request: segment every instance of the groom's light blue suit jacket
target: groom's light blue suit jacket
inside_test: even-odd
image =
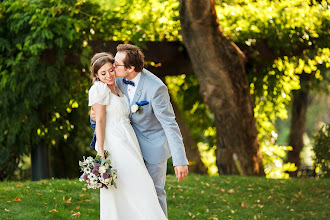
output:
[[[168,159],[168,158],[172,156],[173,166],[184,165],[188,165],[188,161],[186,155],[184,146],[182,136],[175,118],[173,108],[170,102],[170,98],[167,87],[159,78],[146,69],[143,69],[140,80],[137,86],[133,100],[130,105],[131,106],[137,102],[148,101],[149,104],[139,107],[143,109],[139,114],[130,112],[131,123],[139,142],[144,159],[149,163],[156,164]],[[127,87],[128,85],[123,82],[122,78],[117,78],[116,81],[118,86],[128,99]]]

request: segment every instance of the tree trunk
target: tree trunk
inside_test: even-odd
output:
[[[253,111],[253,104],[249,89],[249,85],[244,67],[245,57],[236,45],[224,36],[218,21],[216,13],[214,0],[180,0],[180,17],[183,41],[186,47],[193,65],[194,71],[198,78],[200,85],[200,92],[205,102],[213,112],[215,116],[215,122],[217,130],[217,149],[216,153],[217,161],[217,165],[221,174],[264,175],[257,134],[256,123]]]
[[[32,179],[33,181],[37,181],[43,179],[47,179],[50,177],[49,174],[49,155],[48,153],[49,149],[47,145],[42,141],[41,143],[34,147],[31,151],[31,155],[32,175]]]
[[[300,153],[302,150],[304,145],[303,140],[303,134],[305,130],[306,115],[308,103],[309,84],[310,80],[310,74],[303,73],[300,77],[300,81],[301,89],[292,91],[293,102],[292,103],[292,112],[290,132],[289,141],[289,145],[292,146],[293,150],[288,152],[288,156],[287,161],[295,164],[298,168],[295,172],[291,172],[289,176],[296,177],[298,172],[301,165]]]
[[[185,146],[187,156],[189,163],[189,172],[195,173],[206,174],[207,172],[206,168],[201,160],[201,158],[198,147],[197,147],[189,128],[185,123],[175,102],[173,100],[172,102],[173,108],[176,116],[176,120],[178,124],[183,137],[183,141]]]
[[[49,147],[45,139],[39,136],[40,140],[40,141],[36,146],[32,146],[31,153],[31,159],[32,175],[32,179],[33,181],[37,181],[43,179],[47,179],[50,177],[49,170]],[[47,127],[49,120],[49,112],[44,108],[40,106],[37,110],[39,119],[41,123]]]

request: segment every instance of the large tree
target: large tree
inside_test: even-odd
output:
[[[225,37],[219,23],[215,9],[215,4],[214,0],[180,0],[180,10],[181,32],[183,38],[183,42],[186,47],[193,65],[194,71],[198,78],[200,85],[200,92],[204,100],[213,112],[215,116],[215,123],[217,130],[217,163],[220,174],[236,174],[240,173],[246,175],[263,175],[264,173],[262,161],[259,149],[256,124],[253,111],[253,104],[245,69],[245,56],[237,46],[229,39]]]
[[[0,9],[0,74],[0,179],[12,178],[21,156],[31,154],[32,162],[33,180],[50,177],[48,156],[53,157],[49,153],[50,146],[61,150],[70,148],[74,150],[64,156],[81,155],[88,146],[82,149],[83,144],[76,142],[69,144],[67,140],[73,139],[78,132],[82,140],[88,133],[84,128],[88,126],[88,117],[83,123],[81,118],[86,117],[87,109],[82,107],[77,109],[79,105],[86,106],[87,98],[86,91],[89,85],[89,78],[86,70],[89,63],[88,57],[90,50],[85,43],[93,37],[91,29],[96,27],[96,17],[90,15],[99,15],[99,6],[91,3],[74,0],[63,3],[59,0],[51,1],[40,0],[36,1],[20,1],[6,0],[1,3]],[[72,159],[65,169],[79,171],[78,167]],[[79,64],[72,62],[74,57],[80,59]],[[61,160],[63,156],[55,159]],[[80,133],[75,130],[84,131]]]

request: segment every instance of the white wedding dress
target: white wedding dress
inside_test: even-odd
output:
[[[137,138],[130,123],[129,116],[130,113],[128,100],[126,96],[122,97],[118,97],[111,92],[107,85],[101,82],[96,81],[89,91],[89,106],[98,103],[106,106],[106,121],[104,147],[110,154],[110,158],[112,167],[117,170],[118,179],[116,179],[117,189],[112,186],[107,189],[104,188],[100,189],[100,220],[156,220],[167,219],[159,203],[154,184],[145,166]],[[97,143],[95,147],[97,150]]]

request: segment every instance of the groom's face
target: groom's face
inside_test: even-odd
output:
[[[124,66],[124,61],[126,54],[125,52],[117,52],[115,56],[115,63],[114,65],[116,69],[116,76],[119,77],[127,77],[129,74],[129,69]]]

